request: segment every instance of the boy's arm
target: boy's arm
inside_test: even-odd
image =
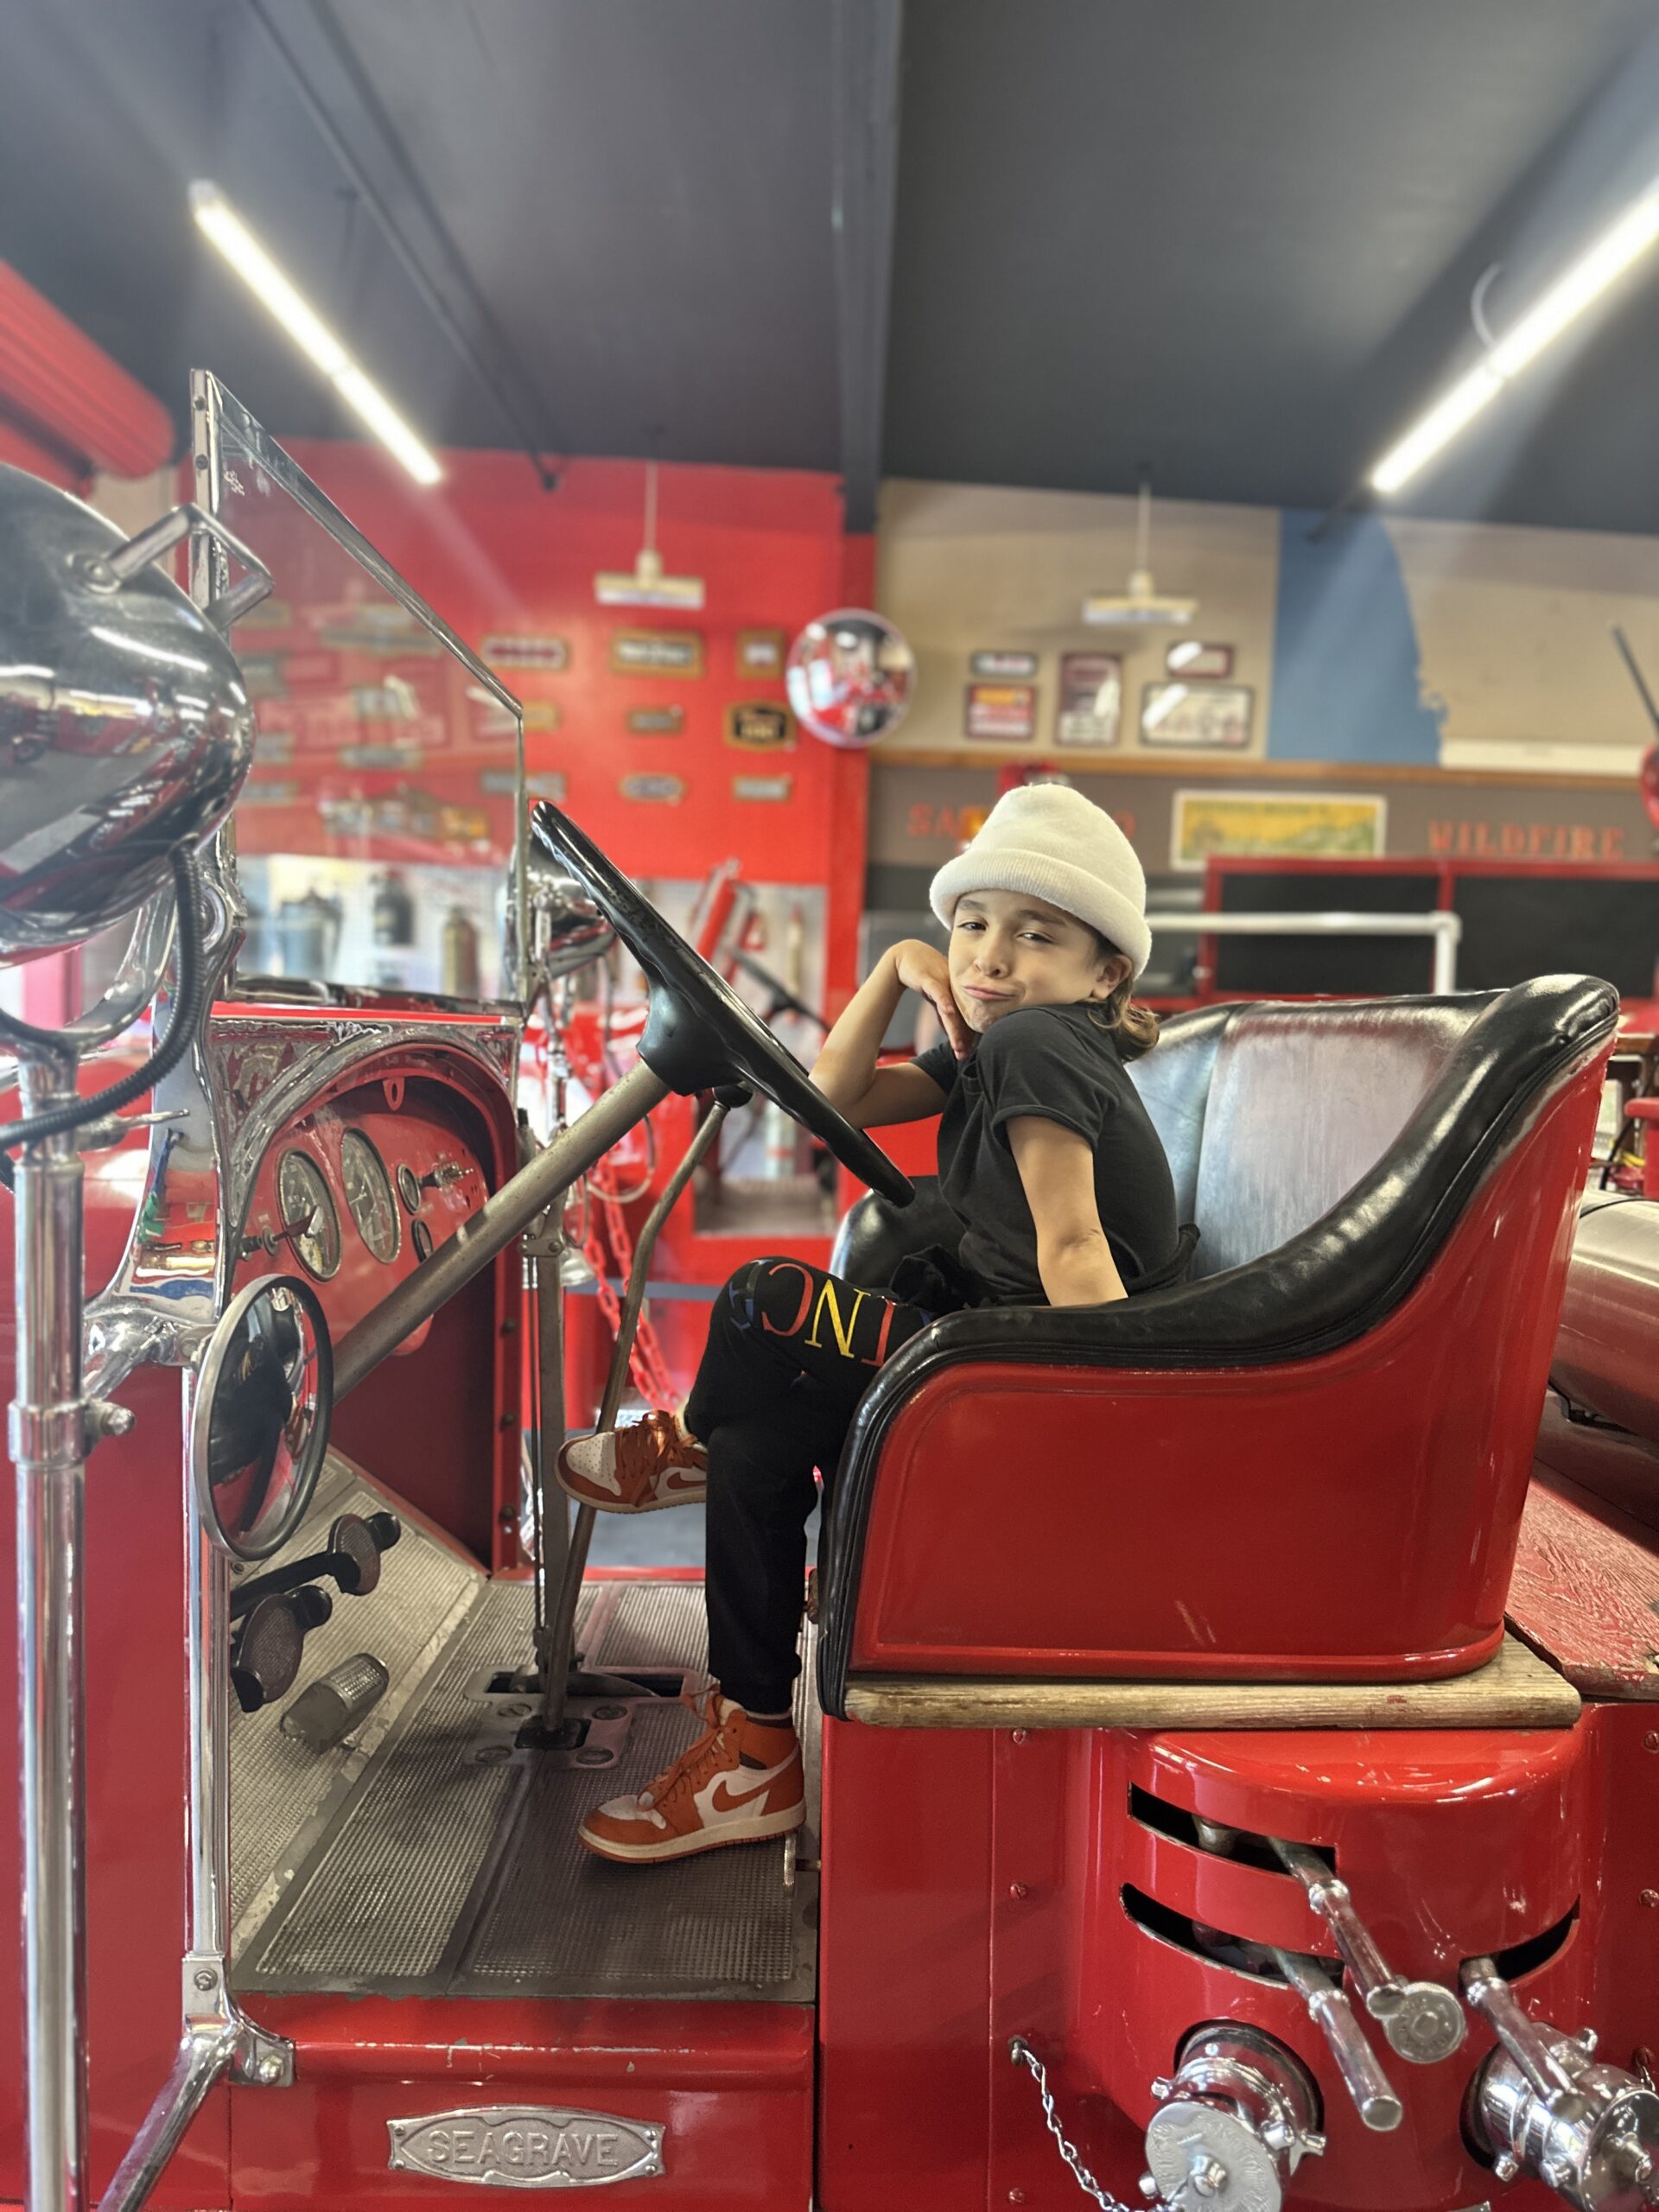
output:
[[[1099,1220],[1091,1152],[1086,1140],[1075,1131],[1037,1116],[1025,1114],[1007,1122],[1007,1134],[1036,1230],[1039,1273],[1048,1302],[1054,1306],[1091,1305],[1117,1301],[1128,1296]]]
[[[905,941],[887,951],[830,1030],[811,1071],[811,1080],[855,1126],[868,1128],[921,1119],[941,1110],[945,1092],[915,1063],[883,1069],[876,1065],[881,1040],[906,988],[916,988],[934,1004],[958,1058],[965,1057],[970,1039],[950,990],[947,965],[938,950],[920,941]]]

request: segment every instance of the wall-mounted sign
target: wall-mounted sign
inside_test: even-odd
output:
[[[783,675],[786,634],[780,629],[742,629],[736,633],[735,654],[737,671],[741,677],[778,677]]]
[[[792,791],[792,774],[784,773],[772,776],[737,774],[732,779],[732,794],[735,800],[755,803],[784,803],[790,799]]]
[[[1225,678],[1233,674],[1234,650],[1230,645],[1215,645],[1186,639],[1169,646],[1166,654],[1166,671],[1173,677],[1209,679]]]
[[[559,671],[569,666],[569,641],[558,636],[515,633],[498,633],[486,636],[482,643],[482,658],[494,667]]]
[[[727,743],[753,751],[793,749],[794,728],[789,709],[782,702],[767,701],[728,705],[725,718],[725,733]]]
[[[283,676],[286,685],[294,690],[312,689],[336,684],[340,681],[338,653],[327,651],[296,650],[282,655]]]
[[[256,730],[254,751],[255,766],[283,765],[291,760],[293,754],[293,741],[291,733],[269,730],[262,727]]]
[[[975,678],[1011,680],[1031,679],[1037,676],[1039,664],[1037,653],[1023,651],[982,650],[975,652],[970,658],[970,673]]]
[[[410,721],[417,718],[421,705],[414,687],[404,678],[389,675],[382,683],[353,686],[352,695],[353,711],[363,719]]]
[[[1211,855],[1337,859],[1379,858],[1384,850],[1388,802],[1381,798],[1351,795],[1221,791],[1213,790],[1176,791],[1172,811],[1172,864],[1179,869],[1199,870]]]
[[[294,626],[293,605],[286,600],[272,596],[257,603],[248,613],[236,618],[238,629],[278,631],[287,631]]]
[[[637,773],[623,777],[619,786],[622,797],[631,801],[645,804],[678,804],[686,789],[684,779],[676,775],[663,773]]]
[[[242,652],[236,656],[249,696],[254,700],[284,696],[286,691],[285,657],[277,652],[258,653]]]
[[[444,652],[442,643],[400,606],[359,602],[307,611],[318,624],[317,634],[322,645],[391,657],[437,658]]]
[[[244,807],[279,806],[298,804],[302,787],[296,780],[263,780],[250,779],[244,785],[238,804]]]
[[[560,702],[553,700],[535,699],[524,701],[522,705],[524,723],[526,732],[552,733],[562,726],[563,709]]]
[[[626,713],[626,729],[632,734],[660,735],[682,734],[684,725],[684,709],[678,705],[632,708]]]
[[[1143,745],[1155,747],[1200,751],[1240,751],[1249,747],[1254,697],[1250,687],[1213,684],[1190,686],[1182,681],[1147,684],[1141,696],[1141,738]]]
[[[984,741],[1027,742],[1034,736],[1036,691],[1033,685],[1014,683],[974,683],[966,690],[964,733],[968,739]]]
[[[550,799],[562,804],[567,795],[567,778],[559,772],[544,772],[526,775],[525,791],[531,798]],[[486,796],[512,798],[518,788],[515,772],[506,769],[481,770],[478,779],[480,791]]]
[[[1060,663],[1060,682],[1055,734],[1056,744],[1067,747],[1106,747],[1116,746],[1119,741],[1122,692],[1122,662],[1120,654],[1102,652],[1077,652],[1063,655]]]
[[[423,763],[424,751],[418,744],[357,744],[342,747],[339,757],[342,766],[360,770],[419,768]]]
[[[613,672],[634,674],[671,673],[696,677],[703,674],[703,641],[701,633],[682,630],[664,631],[624,630],[613,633],[610,649],[610,665]]]

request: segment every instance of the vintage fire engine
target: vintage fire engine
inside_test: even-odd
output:
[[[255,505],[291,505],[511,712],[505,692],[211,377],[194,388],[200,502],[131,542],[61,493],[0,471],[0,944],[10,957],[61,947],[139,907],[127,963],[73,1034],[8,1027],[24,1126],[12,1132],[20,1744],[16,2005],[0,2031],[1,2193],[43,2211],[463,2203],[477,2188],[593,2189],[662,2211],[1116,2206],[1635,2209],[1659,2199],[1659,1741],[1655,1212],[1637,1200],[1590,1217],[1539,1476],[1534,1454],[1617,1002],[1577,976],[1459,997],[1217,1007],[1176,1021],[1137,1074],[1202,1241],[1189,1281],[1107,1309],[967,1312],[925,1331],[873,1382],[839,1468],[799,1703],[814,1761],[802,1837],[633,1870],[582,1853],[579,1815],[658,1769],[693,1726],[676,1694],[700,1675],[700,1592],[683,1573],[584,1573],[588,1528],[555,1506],[563,1194],[670,1092],[708,1106],[638,1248],[602,1421],[615,1421],[652,1236],[740,1092],[776,1101],[871,1188],[842,1229],[841,1265],[874,1283],[904,1242],[931,1243],[933,1197],[833,1110],[765,1028],[570,820],[541,806],[514,868],[514,998],[490,1006],[238,986],[238,889],[221,824],[250,755],[251,710],[226,634],[283,570]],[[613,929],[652,981],[634,1061],[585,1113],[534,1141],[515,1111],[523,1013]],[[159,990],[155,1059],[110,1085],[92,1051]],[[524,1341],[537,1391],[529,1485],[520,1477]],[[153,564],[188,536],[189,597]],[[149,1092],[147,1154],[117,1111]]]

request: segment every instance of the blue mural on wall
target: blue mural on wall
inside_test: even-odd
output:
[[[1286,510],[1281,512],[1272,702],[1266,749],[1268,757],[1313,761],[1439,765],[1444,706],[1422,696],[1418,639],[1397,554],[1382,518],[1373,513],[1337,516],[1316,543],[1309,536],[1320,518],[1315,511]]]

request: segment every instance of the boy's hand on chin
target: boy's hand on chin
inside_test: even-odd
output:
[[[955,1000],[950,984],[948,963],[943,953],[924,940],[902,940],[891,953],[896,979],[905,987],[916,991],[933,1006],[958,1062],[968,1058],[973,1048],[973,1038]]]

